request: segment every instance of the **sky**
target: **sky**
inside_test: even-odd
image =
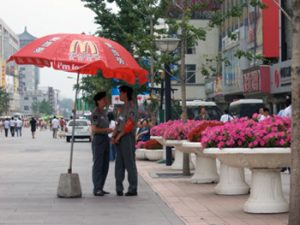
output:
[[[79,33],[94,34],[99,26],[94,23],[94,12],[88,8],[84,7],[84,3],[79,0],[0,0],[0,17],[6,24],[13,31],[17,34],[23,33],[25,26],[26,26],[29,33],[36,37],[41,37],[49,34],[60,33]],[[40,69],[40,87],[50,86],[60,90],[60,94],[61,98],[74,98],[75,93],[73,87],[76,82],[76,73],[69,73],[63,72],[49,68]]]

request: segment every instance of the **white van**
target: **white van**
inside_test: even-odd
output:
[[[229,108],[229,114],[235,116],[239,118],[242,117],[252,117],[253,114],[259,112],[259,109],[265,107],[262,99],[241,99],[230,103]]]
[[[195,119],[199,114],[201,106],[202,107],[204,107],[208,115],[210,120],[220,120],[220,118],[222,114],[222,112],[218,107],[215,102],[209,101],[198,100],[195,100],[191,101],[186,101],[187,111],[187,115],[188,119]]]

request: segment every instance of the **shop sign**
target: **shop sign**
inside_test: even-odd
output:
[[[261,65],[261,66],[248,69],[243,71],[243,84],[244,92],[247,93],[256,93],[260,92],[265,93],[270,93],[270,68],[269,66]]]
[[[291,90],[291,60],[289,60],[284,62],[273,65],[271,69],[271,93],[277,93],[290,92]]]
[[[258,69],[255,70],[243,73],[243,82],[244,92],[256,92],[260,91],[260,70]]]

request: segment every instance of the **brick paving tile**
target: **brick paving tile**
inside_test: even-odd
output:
[[[185,224],[192,225],[274,225],[286,225],[288,221],[288,213],[276,214],[251,214],[243,212],[243,206],[250,195],[229,196],[216,195],[214,191],[215,184],[191,184],[190,177],[160,178],[152,175],[156,173],[178,173],[181,171],[175,170],[175,171],[165,165],[147,161],[137,161],[138,169],[139,173],[152,188],[178,216],[183,220]],[[289,175],[283,173],[283,188],[285,197],[288,198],[289,180]],[[249,184],[251,180],[251,173],[246,169],[246,180]]]

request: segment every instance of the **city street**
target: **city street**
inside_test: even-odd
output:
[[[116,197],[115,192],[114,177],[113,173],[114,169],[114,164],[110,163],[110,171],[105,189],[112,193],[104,197],[95,197],[92,193],[92,186],[91,171],[92,161],[90,143],[85,141],[75,142],[73,168],[74,173],[79,173],[83,197],[74,199],[64,199],[56,197],[58,182],[61,173],[66,173],[69,161],[70,144],[66,143],[65,139],[52,139],[52,134],[49,130],[36,132],[36,139],[32,139],[28,128],[23,129],[23,137],[11,137],[5,138],[4,133],[0,133],[0,225],[8,224],[53,225],[73,224],[74,225],[104,224],[115,225],[133,225],[137,224],[146,225],[154,224],[158,225],[183,224],[183,223],[149,186],[140,176],[139,181],[139,197]]]

